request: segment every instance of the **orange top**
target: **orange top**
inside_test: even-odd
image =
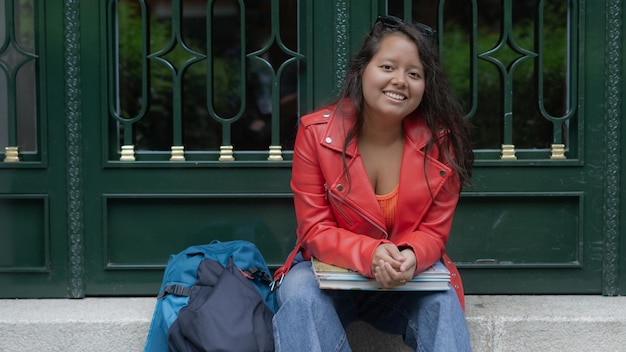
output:
[[[395,217],[398,195],[399,184],[389,193],[384,195],[376,195],[380,208],[381,208],[388,232],[392,227]]]

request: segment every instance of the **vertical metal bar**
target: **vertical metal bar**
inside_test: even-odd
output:
[[[17,146],[17,126],[16,103],[16,98],[15,75],[12,69],[0,59],[0,68],[6,73],[7,91],[6,89],[7,99],[8,129],[8,146]],[[12,43],[15,43],[15,25],[13,16],[14,12],[13,1],[5,1],[6,14],[5,12],[6,21],[5,42],[0,53],[5,53]]]
[[[513,106],[512,102],[513,98],[513,91],[512,82],[513,78],[510,71],[509,74],[505,74],[503,80],[504,106],[504,134],[503,139],[505,145],[513,145],[512,135],[513,125],[512,121],[513,115]],[[505,0],[503,7],[503,30],[506,34],[507,39],[513,32],[512,13],[512,0]]]
[[[503,20],[501,28],[501,37],[499,42],[491,49],[478,55],[478,57],[493,64],[499,71],[502,78],[503,102],[504,111],[503,112],[503,120],[504,120],[502,152],[501,159],[508,160],[516,160],[514,146],[512,143],[512,96],[511,73],[503,63],[492,55],[504,47],[509,40],[511,28],[511,0],[504,0],[502,9],[503,15]]]
[[[303,32],[306,36],[306,40],[299,42],[299,51],[302,52],[302,46],[304,42],[306,46],[304,50],[305,56],[309,61],[313,56],[313,36],[314,22],[312,18],[313,10],[313,1],[304,1],[305,13],[299,13],[299,22],[306,25],[299,28],[304,28]],[[299,95],[299,99],[305,96],[306,111],[310,110],[314,104],[313,83],[312,77],[314,77],[313,66],[312,64],[306,64],[305,66],[306,72],[306,77],[310,78],[305,80],[305,93]]]
[[[470,55],[471,59],[470,74],[471,89],[472,101],[472,107],[465,117],[472,117],[475,115],[478,108],[478,70],[477,66],[478,62],[477,57],[478,47],[478,9],[477,0],[472,0],[472,28],[470,42]]]
[[[276,75],[272,74],[272,85],[271,90],[272,100],[271,123],[271,145],[269,149],[269,155],[268,160],[280,161],[282,158],[280,151],[280,101],[280,78],[286,63],[291,61],[288,60],[281,65]],[[271,26],[273,34],[282,50],[285,51],[286,47],[282,42],[280,35],[280,5],[279,0],[272,0],[271,5]]]
[[[289,65],[302,59],[304,57],[299,53],[295,52],[287,47],[284,43],[281,36],[280,21],[279,0],[272,0],[272,7],[271,11],[272,21],[272,40],[268,41],[267,46],[258,51],[247,55],[249,57],[266,63],[272,74],[272,102],[271,125],[271,143],[268,160],[273,161],[278,161],[282,160],[280,141],[280,86],[283,71]],[[285,53],[292,56],[292,57],[284,61],[279,67],[275,75],[272,66],[266,61],[259,57],[260,53],[268,51],[273,41],[275,41],[280,49]]]
[[[7,87],[6,91],[7,99],[8,131],[8,146],[17,146],[17,118],[16,114],[15,87],[14,76],[7,64],[0,60],[0,69],[5,72]],[[14,5],[12,0],[5,1],[5,16],[6,20],[5,35],[5,40],[0,50],[0,54],[4,54],[11,44],[15,39],[14,26],[15,28],[13,13],[14,15]]]
[[[469,61],[470,83],[471,105],[469,110],[465,116],[466,119],[471,119],[476,113],[478,109],[478,71],[477,67],[478,37],[477,29],[478,17],[478,9],[477,0],[471,0],[472,12],[472,27],[470,33],[470,46]],[[438,26],[437,30],[438,40],[438,45],[440,57],[443,57],[443,52],[445,36],[444,33],[445,29],[444,20],[444,11],[446,0],[441,0],[439,3],[437,16],[438,20]]]
[[[538,4],[537,15],[537,37],[536,48],[538,55],[537,65],[538,77],[537,83],[538,97],[538,106],[540,114],[546,119],[552,122],[553,126],[553,138],[552,143],[559,148],[563,141],[563,125],[576,113],[577,97],[577,54],[577,17],[575,17],[577,5],[575,0],[570,1],[568,8],[568,23],[567,54],[566,62],[567,66],[567,83],[566,110],[564,115],[559,117],[552,115],[546,111],[544,104],[544,90],[543,67],[544,50],[543,38],[544,28],[543,24],[544,20],[544,0],[540,0]]]
[[[173,144],[175,146],[182,146],[182,100],[181,96],[182,92],[182,76],[180,73],[183,70],[179,70],[179,75],[173,75],[172,79],[174,80],[172,85],[173,93],[172,91],[173,99],[172,110]],[[181,30],[181,19],[182,15],[181,10],[181,0],[172,0],[172,11],[171,26],[172,36],[175,37],[178,42],[182,43]]]
[[[177,36],[176,19],[179,12],[178,10],[180,6],[180,0],[173,0],[171,3],[171,13],[172,11],[170,37],[168,43],[162,48],[146,56],[148,59],[163,65],[169,72],[172,80],[172,96],[173,100],[172,104],[173,126],[173,133],[177,133],[176,122],[177,114],[179,115],[177,106],[179,97],[176,95],[177,87],[177,78],[176,69],[173,63],[162,57],[173,51],[177,43]],[[142,36],[147,37],[149,32],[142,33]],[[149,14],[145,15],[149,17]]]
[[[495,65],[500,72],[502,78],[503,98],[503,121],[504,125],[503,132],[503,139],[501,160],[516,160],[515,149],[512,138],[513,126],[513,78],[516,67],[525,61],[537,57],[536,53],[527,50],[518,45],[513,35],[512,6],[512,0],[504,0],[502,9],[503,15],[503,21],[501,31],[501,37],[499,43],[492,49],[486,52],[479,54],[479,57]],[[522,55],[507,66],[498,59],[492,55],[504,47],[506,44],[513,50]]]
[[[537,63],[537,86],[539,110],[544,117],[552,121],[553,129],[553,139],[551,149],[551,159],[565,159],[564,151],[565,147],[562,143],[562,120],[551,119],[544,107],[543,101],[544,95],[544,86],[543,81],[544,72],[543,68],[544,48],[543,40],[544,28],[544,1],[540,0],[537,6],[536,36],[536,50],[538,54]]]
[[[412,22],[412,0],[404,0],[403,3],[403,14],[405,22]]]
[[[171,10],[172,14],[171,21],[171,33],[169,42],[165,47],[158,51],[149,55],[148,58],[164,65],[170,71],[172,82],[172,95],[173,99],[172,104],[172,136],[173,140],[171,161],[185,161],[184,155],[182,123],[182,84],[184,75],[187,69],[193,64],[205,58],[205,56],[189,48],[185,43],[182,34],[182,6],[180,0],[173,0],[171,4]],[[174,51],[177,45],[187,54],[191,57],[184,61],[180,67],[164,58],[165,55]]]
[[[221,148],[226,151],[226,157],[220,160],[233,160],[230,156],[228,151],[232,150],[231,141],[231,124],[239,120],[245,111],[246,107],[246,79],[247,75],[245,50],[246,46],[245,15],[245,5],[242,0],[238,0],[240,12],[240,36],[241,40],[240,45],[240,66],[241,82],[239,91],[241,104],[239,110],[233,117],[227,118],[221,116],[214,110],[213,83],[212,79],[213,75],[212,29],[212,20],[213,16],[212,12],[214,0],[209,0],[207,5],[206,14],[207,23],[206,27],[207,49],[207,108],[211,117],[222,125],[222,146],[228,148]]]
[[[120,110],[119,81],[119,0],[110,0],[108,8],[111,14],[111,27],[110,38],[108,41],[109,63],[108,73],[109,83],[109,112],[113,118],[122,124],[123,134],[123,144],[121,148],[121,156],[120,160],[129,161],[134,161],[133,132],[133,124],[143,118],[147,114],[149,98],[148,97],[149,86],[148,67],[148,14],[145,0],[136,0],[140,6],[141,16],[141,62],[142,66],[141,81],[142,92],[141,103],[142,105],[140,111],[134,116],[122,116]]]

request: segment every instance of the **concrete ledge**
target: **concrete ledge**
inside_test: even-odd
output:
[[[466,300],[468,321],[474,352],[532,351],[587,351],[626,351],[626,297],[578,296],[468,296]],[[155,298],[87,298],[78,300],[60,299],[0,300],[0,351],[6,352],[51,351],[71,352],[76,351],[142,351],[155,302]],[[348,332],[354,351],[408,351],[399,337],[382,334],[362,323],[357,323],[349,327]]]

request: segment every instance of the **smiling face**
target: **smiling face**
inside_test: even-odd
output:
[[[373,56],[363,72],[362,81],[363,96],[364,100],[363,113],[365,120],[382,119],[391,122],[398,122],[411,113],[420,105],[425,88],[425,82],[424,69],[415,43],[402,34],[394,33],[385,36],[381,41],[379,49]]]

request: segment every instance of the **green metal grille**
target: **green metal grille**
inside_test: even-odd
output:
[[[441,0],[437,2],[398,0],[383,1],[383,11],[403,18],[427,23],[438,29],[438,44],[453,87],[465,104],[467,115],[473,126],[477,164],[524,165],[526,160],[554,165],[572,162],[580,157],[580,128],[578,75],[579,57],[578,44],[581,40],[579,30],[579,8],[577,0],[563,1],[537,0],[532,1],[494,0],[451,1]]]
[[[298,88],[299,64],[305,57],[298,52],[298,1],[287,4],[274,0],[247,2],[241,0],[194,2],[190,1],[110,0],[108,8],[109,27],[108,34],[108,120],[112,125],[106,138],[110,144],[109,160],[134,161],[221,161],[256,160],[283,161],[283,150],[291,149],[299,112]],[[286,106],[289,93],[291,99],[288,113]]]

